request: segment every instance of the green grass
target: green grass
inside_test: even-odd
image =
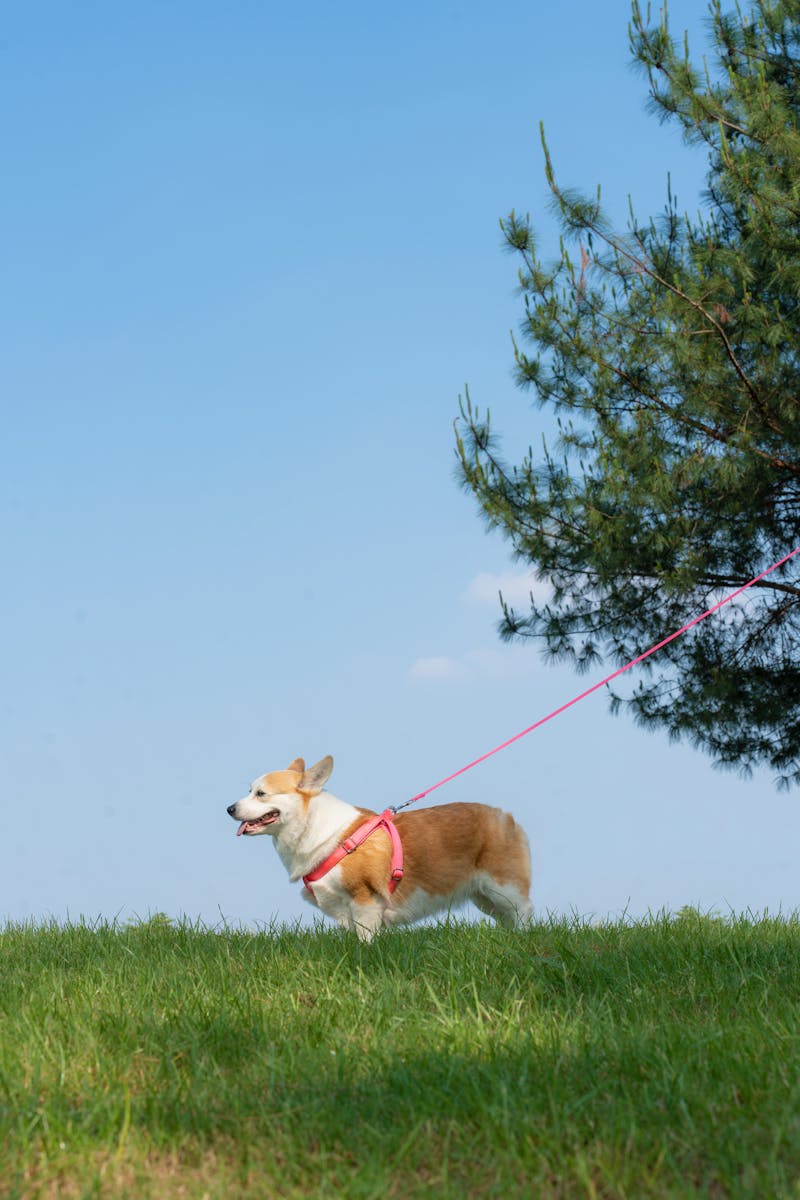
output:
[[[367,946],[329,928],[251,933],[153,921],[135,925],[8,926],[0,935],[0,1195],[11,1197],[323,1197],[754,1197],[800,1197],[800,923],[796,918],[712,920],[691,913],[635,924],[542,923],[522,933],[458,924],[391,932]]]

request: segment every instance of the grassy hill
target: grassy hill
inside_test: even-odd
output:
[[[639,924],[540,923],[521,933],[457,924],[392,932],[366,947],[333,930],[218,931],[156,919],[137,925],[8,926],[0,935],[0,1194],[4,1197],[303,1197],[717,1197],[800,1197],[800,924],[797,919],[709,919],[690,912]]]

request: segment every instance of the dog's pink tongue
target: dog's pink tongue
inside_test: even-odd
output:
[[[246,828],[247,822],[243,821],[238,827],[236,837],[241,836]]]

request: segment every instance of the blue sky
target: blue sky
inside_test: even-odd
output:
[[[239,841],[225,809],[261,771],[333,753],[333,791],[370,808],[404,800],[584,689],[588,681],[541,663],[534,648],[498,644],[496,582],[513,591],[524,574],[455,483],[452,423],[465,382],[506,435],[509,454],[546,434],[550,424],[511,383],[510,332],[520,320],[513,261],[501,252],[498,217],[531,210],[546,254],[558,244],[543,174],[537,122],[543,119],[559,179],[591,190],[600,182],[609,212],[622,223],[629,193],[640,216],[663,208],[668,170],[681,205],[695,211],[703,184],[703,158],[645,113],[645,84],[628,66],[626,2],[531,5],[503,14],[489,4],[215,4],[176,2],[131,5],[10,3],[0,18],[3,275],[0,319],[3,425],[0,464],[2,544],[2,915],[11,919],[172,913],[238,923],[309,915],[266,839]],[[767,773],[747,781],[713,771],[706,758],[610,715],[599,694],[436,795],[511,807],[533,841],[536,910],[601,915],[683,906],[794,909],[800,901],[792,852],[800,827],[797,797],[777,794]],[[703,4],[672,3],[671,24],[703,52]]]

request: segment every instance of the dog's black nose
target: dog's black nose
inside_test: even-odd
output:
[[[234,814],[235,804],[232,804],[226,808],[228,809],[226,810],[229,815],[234,816]]]

